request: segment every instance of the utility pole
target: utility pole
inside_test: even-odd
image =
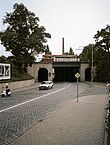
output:
[[[93,44],[91,48],[92,49],[91,52],[92,56],[92,60],[91,69],[91,83],[93,83],[93,76],[94,78],[93,70],[94,72],[93,67],[94,67],[93,60],[94,60],[93,53]]]

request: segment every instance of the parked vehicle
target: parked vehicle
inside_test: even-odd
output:
[[[51,81],[43,81],[39,86],[39,90],[45,90],[53,88],[53,82]]]

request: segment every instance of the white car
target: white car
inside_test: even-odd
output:
[[[53,88],[53,82],[51,81],[43,81],[39,86],[39,90],[49,89]]]

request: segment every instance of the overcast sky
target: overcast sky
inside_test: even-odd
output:
[[[23,3],[28,9],[28,10],[33,12],[38,16],[40,20],[39,24],[45,27],[47,32],[51,34],[52,38],[48,40],[47,44],[49,45],[50,51],[54,54],[61,54],[62,52],[62,39],[64,36],[65,44],[65,52],[69,51],[70,47],[72,48],[74,52],[79,54],[82,51],[76,49],[80,48],[79,47],[88,45],[90,43],[94,43],[94,36],[97,32],[99,30],[106,27],[107,24],[110,24],[110,12],[109,14],[110,8],[110,0],[0,0],[0,31],[4,29],[2,22],[2,18],[5,16],[5,12],[12,12],[13,10],[13,5],[16,3]],[[0,55],[6,54],[2,46],[0,46]]]

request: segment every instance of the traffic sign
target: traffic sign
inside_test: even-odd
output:
[[[76,73],[75,76],[77,79],[81,76],[80,75],[79,73]]]

